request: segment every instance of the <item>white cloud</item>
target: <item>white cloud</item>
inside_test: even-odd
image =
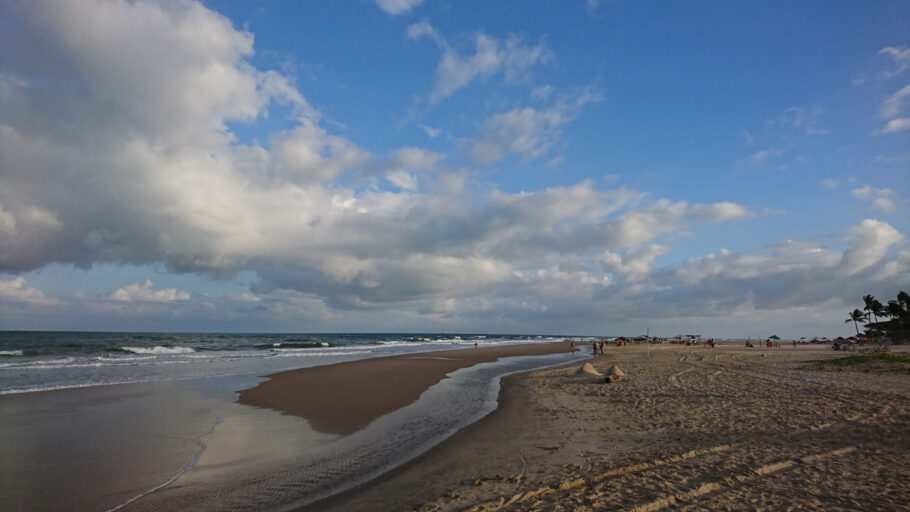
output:
[[[35,305],[50,305],[59,304],[58,300],[46,297],[44,293],[33,287],[29,287],[24,277],[18,276],[8,280],[0,279],[0,298],[4,302],[21,303]]]
[[[875,133],[894,133],[910,129],[910,118],[895,118],[888,121],[883,128]]]
[[[881,275],[896,283],[908,283],[908,258],[888,256],[901,234],[886,224],[857,228],[844,255],[809,243],[694,259],[677,268],[656,266],[683,232],[697,238],[704,226],[741,222],[755,215],[743,205],[724,201],[703,204],[652,198],[638,190],[610,187],[607,179],[509,194],[475,178],[472,169],[445,170],[442,155],[416,146],[383,150],[379,158],[329,128],[289,77],[258,69],[251,63],[253,36],[198,3],[81,1],[4,3],[21,37],[14,45],[0,45],[0,169],[0,271],[17,274],[57,262],[84,268],[106,262],[116,265],[160,265],[176,273],[191,272],[222,279],[244,271],[258,276],[248,293],[205,301],[177,288],[156,289],[151,282],[129,284],[98,300],[100,315],[123,310],[221,315],[241,319],[319,319],[343,325],[424,326],[425,315],[461,324],[520,329],[530,319],[554,329],[641,316],[723,318],[729,313],[824,303],[846,293],[860,294]],[[488,143],[486,161],[512,156],[558,160],[563,128],[597,97],[585,90],[569,99],[540,89],[532,99],[534,108],[513,108],[483,122],[469,149]],[[437,70],[439,97],[486,76],[514,80],[549,57],[544,45],[530,46],[515,37],[502,41],[482,34],[470,40],[470,48],[442,48],[453,66]],[[230,128],[244,122],[254,128],[279,104],[292,125],[256,143],[239,142]],[[5,304],[15,297],[52,301],[19,278],[0,284]],[[390,181],[395,187],[351,185],[364,175]],[[72,84],[67,93],[33,84]],[[421,37],[434,37],[428,23],[413,31]],[[646,302],[648,313],[634,307]]]
[[[395,170],[430,170],[446,155],[416,147],[404,147],[398,149],[393,152],[390,159],[384,164],[384,168]]]
[[[398,15],[408,13],[415,7],[420,4],[424,0],[375,0],[375,2],[382,10],[391,15]]]
[[[887,97],[881,104],[881,116],[888,120],[882,128],[872,133],[879,134],[886,134],[895,133],[910,129],[910,117],[901,117],[906,99],[910,94],[910,84],[907,84],[896,92]],[[880,50],[878,54],[889,55],[896,67],[883,73],[886,78],[900,74],[910,68],[910,48],[902,46],[898,47],[887,47]]]
[[[828,188],[835,188],[839,185],[840,181],[835,179],[823,179],[820,183],[824,186]]]
[[[880,262],[885,256],[888,249],[903,238],[900,232],[886,222],[870,219],[866,219],[849,231],[851,237],[848,248],[843,255],[841,266],[848,275],[855,274]]]
[[[416,39],[427,37],[437,43],[443,51],[436,73],[434,89],[430,95],[430,102],[438,102],[478,78],[488,78],[501,73],[507,83],[522,79],[533,65],[553,60],[552,52],[542,43],[535,46],[526,45],[521,37],[514,34],[502,41],[481,32],[474,37],[473,53],[459,53],[458,49],[451,47],[429,22],[423,20],[409,26],[406,33],[409,38]]]
[[[768,125],[774,127],[795,129],[809,135],[827,134],[827,130],[820,127],[818,119],[823,111],[820,107],[814,107],[810,109],[799,107],[790,107],[775,117],[767,121]]]
[[[580,113],[585,105],[600,101],[602,97],[588,89],[584,89],[572,99],[562,98],[550,107],[543,109],[537,109],[529,107],[517,108],[493,116],[485,121],[478,139],[472,142],[469,151],[471,158],[477,163],[488,164],[502,160],[510,154],[518,154],[525,160],[531,160],[546,154],[560,140],[562,126],[575,119]]]
[[[418,189],[418,183],[416,178],[413,174],[401,170],[393,171],[386,175],[386,177],[391,183],[404,190],[414,191]]]
[[[536,87],[532,89],[531,93],[531,97],[537,99],[545,99],[551,96],[554,91],[554,87],[550,85],[543,85],[545,86]]]
[[[882,115],[887,118],[893,118],[899,115],[905,98],[910,96],[910,83],[885,99],[882,105]]]
[[[156,290],[153,289],[153,284],[151,280],[146,280],[144,284],[134,283],[120,288],[111,294],[109,298],[116,301],[127,302],[163,302],[186,301],[190,299],[190,295],[186,292],[171,288]]]
[[[336,179],[341,173],[359,168],[369,160],[369,154],[344,138],[330,135],[313,123],[306,123],[292,130],[278,135],[271,143],[273,162],[276,174],[294,181],[304,183],[320,183]]]
[[[428,37],[443,49],[448,49],[448,43],[426,19],[410,24],[406,30],[407,37],[414,40],[420,39],[422,37]]]
[[[896,164],[904,162],[910,160],[910,156],[906,156],[902,155],[900,156],[896,156],[876,155],[874,158],[875,161],[887,164]]]
[[[875,188],[867,185],[862,187],[853,189],[850,196],[860,199],[871,202],[872,206],[880,210],[884,213],[893,213],[896,209],[895,200],[895,194],[893,190],[886,188]]]
[[[600,258],[601,263],[607,271],[623,277],[628,280],[633,281],[641,279],[650,273],[651,269],[651,265],[657,257],[671,253],[671,248],[667,246],[658,244],[650,244],[632,248],[621,255],[607,250]]]
[[[566,158],[562,155],[558,155],[547,161],[544,165],[547,167],[557,167],[563,164]]]
[[[664,198],[646,207],[622,215],[606,224],[604,228],[608,238],[623,245],[634,246],[648,242],[659,235],[680,230],[686,226],[717,223],[743,219],[754,215],[743,206],[733,203],[694,204],[690,205],[685,201],[672,202]]]
[[[756,167],[764,165],[771,160],[780,156],[785,152],[783,150],[772,148],[759,150],[744,158],[738,162],[738,166],[751,167]]]
[[[897,75],[910,68],[910,47],[898,46],[900,47],[887,47],[880,49],[879,54],[890,56],[891,57],[896,67],[893,69],[885,72],[886,77]]]
[[[434,128],[431,127],[426,125],[420,124],[419,126],[421,127],[430,138],[434,138],[438,136],[442,133],[442,130]]]
[[[378,171],[385,173],[385,178],[390,182],[403,190],[414,191],[419,188],[416,172],[432,170],[445,155],[420,148],[412,147],[405,147],[394,151],[386,161],[378,167]]]

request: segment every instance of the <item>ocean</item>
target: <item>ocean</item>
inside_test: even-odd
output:
[[[534,342],[560,341],[564,336],[421,333],[300,333],[278,334],[66,332],[26,332],[0,331],[0,394],[5,394],[137,382],[164,381],[247,374],[264,374],[285,370],[366,358],[467,347],[472,345],[489,346]]]

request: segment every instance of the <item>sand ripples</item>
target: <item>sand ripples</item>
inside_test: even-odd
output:
[[[910,449],[910,413],[905,406],[910,395],[907,376],[809,372],[797,369],[801,360],[826,354],[778,350],[692,349],[665,347],[650,350],[634,347],[614,350],[593,363],[600,370],[616,363],[630,374],[627,380],[617,385],[579,384],[566,377],[572,370],[549,370],[527,378],[535,402],[561,426],[558,446],[552,450],[552,463],[529,468],[525,474],[485,480],[482,486],[465,487],[423,503],[418,510],[471,510],[475,512],[498,510],[622,510],[640,512],[664,510],[789,510],[901,510],[910,476],[906,455]]]

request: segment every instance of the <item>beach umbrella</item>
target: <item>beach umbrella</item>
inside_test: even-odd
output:
[[[772,335],[767,339],[780,340],[781,338],[776,335]]]

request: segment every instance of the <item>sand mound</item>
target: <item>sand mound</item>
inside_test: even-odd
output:
[[[575,378],[588,380],[592,381],[603,382],[605,377],[599,372],[589,363],[586,363],[578,369],[574,374]]]
[[[626,373],[614,364],[607,370],[606,375],[605,381],[609,383],[615,382],[622,379],[626,377]]]

